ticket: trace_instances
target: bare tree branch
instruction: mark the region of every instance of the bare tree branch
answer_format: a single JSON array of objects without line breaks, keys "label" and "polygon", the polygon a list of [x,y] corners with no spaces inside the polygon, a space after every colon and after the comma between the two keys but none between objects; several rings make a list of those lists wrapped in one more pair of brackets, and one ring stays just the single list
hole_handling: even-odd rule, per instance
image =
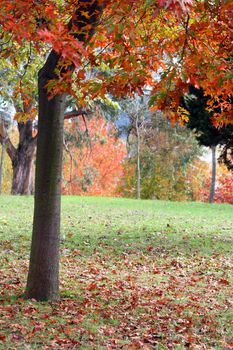
[{"label": "bare tree branch", "polygon": [[73,165],[73,157],[71,152],[67,144],[66,143],[64,137],[63,140],[63,145],[65,150],[68,154],[70,158],[70,171],[69,178],[70,176],[69,182],[71,185],[72,181]]},{"label": "bare tree branch", "polygon": [[69,112],[66,112],[64,115],[64,119],[69,119],[82,116],[86,115],[90,113],[90,111],[83,109],[76,109]]}]

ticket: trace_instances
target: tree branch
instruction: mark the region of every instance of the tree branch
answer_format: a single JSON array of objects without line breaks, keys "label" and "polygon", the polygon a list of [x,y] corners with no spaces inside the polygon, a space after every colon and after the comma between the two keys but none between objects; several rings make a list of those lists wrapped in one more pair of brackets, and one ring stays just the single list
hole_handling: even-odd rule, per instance
[{"label": "tree branch", "polygon": [[63,139],[63,145],[66,151],[69,155],[70,157],[70,171],[69,178],[70,178],[69,182],[71,185],[72,181],[73,165],[73,157],[71,152],[65,141],[64,137]]},{"label": "tree branch", "polygon": [[[16,150],[16,149],[13,145],[7,134],[3,135],[0,131],[0,143],[2,144],[4,143],[7,153],[11,160],[12,162],[15,156]],[[1,132],[1,127],[0,130]]]},{"label": "tree branch", "polygon": [[66,112],[64,115],[64,119],[70,119],[75,117],[79,117],[84,115],[88,115],[86,114],[90,113],[90,111],[83,109],[76,109],[78,110],[73,110],[69,112]]}]

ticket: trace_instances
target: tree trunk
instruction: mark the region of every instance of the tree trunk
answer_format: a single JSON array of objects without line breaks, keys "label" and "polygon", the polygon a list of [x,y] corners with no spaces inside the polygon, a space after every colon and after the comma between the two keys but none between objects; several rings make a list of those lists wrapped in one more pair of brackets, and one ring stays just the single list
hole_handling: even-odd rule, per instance
[{"label": "tree trunk", "polygon": [[29,120],[25,123],[18,123],[19,139],[19,143],[17,148],[11,158],[13,171],[12,187],[11,192],[14,195],[28,195],[33,194],[34,190],[34,159],[36,147],[36,137],[33,137],[33,124],[31,120]]},{"label": "tree trunk", "polygon": [[212,170],[211,183],[209,199],[209,203],[214,203],[215,190],[216,180],[216,146],[212,146],[211,148],[212,156]]},{"label": "tree trunk", "polygon": [[137,114],[136,121],[136,125],[137,143],[137,199],[141,199],[141,172],[140,155],[140,129],[139,123],[138,116]]},{"label": "tree trunk", "polygon": [[13,173],[12,186],[11,193],[14,195],[29,195],[33,194],[34,190],[33,173],[34,175],[34,163],[33,165],[34,159],[32,158],[24,158],[22,161],[17,164],[13,164]]},{"label": "tree trunk", "polygon": [[[34,218],[29,270],[25,295],[28,298],[33,298],[37,300],[56,300],[59,296],[59,252],[60,230],[60,209],[61,187],[62,161],[63,139],[63,132],[65,101],[65,94],[57,95],[49,100],[48,92],[46,88],[47,83],[51,80],[56,80],[55,68],[57,67],[60,57],[55,51],[52,51],[49,56],[44,66],[39,73],[38,85],[39,91],[39,110],[38,131],[35,194]],[[86,44],[94,33],[94,29],[101,13],[102,6],[100,6],[98,0],[86,0],[79,2],[77,11],[68,26],[73,33],[74,37]],[[68,70],[74,70],[73,65]],[[87,11],[90,16],[85,16]]]},{"label": "tree trunk", "polygon": [[28,194],[32,194],[34,191],[33,181],[34,175],[34,158],[36,146],[37,136],[33,137],[33,124],[32,120],[28,120],[26,123],[22,122],[18,122],[19,142],[17,148],[15,148],[10,139],[7,131],[3,126],[0,131],[0,143],[4,146],[7,153],[11,161],[13,173],[11,192],[14,195],[20,194],[21,195]]},{"label": "tree trunk", "polygon": [[15,156],[12,162],[13,174],[11,194],[15,195],[30,195],[34,193],[34,159],[36,144],[32,143],[27,145],[27,148],[20,148],[16,150]]},{"label": "tree trunk", "polygon": [[3,138],[2,143],[1,153],[0,166],[0,195],[2,192],[2,183],[3,167],[4,162],[5,148],[5,141]]},{"label": "tree trunk", "polygon": [[33,123],[30,119],[26,123],[22,122],[18,122],[19,142],[16,149],[13,145],[6,130],[2,129],[0,133],[0,143],[4,146],[7,153],[11,161],[13,173],[11,192],[14,195],[18,195],[32,194],[34,191],[34,186],[33,182],[34,176],[34,158],[36,146],[37,137],[33,137]]},{"label": "tree trunk", "polygon": [[45,85],[50,80],[54,73],[59,57],[53,50],[45,65],[39,73],[39,109],[38,134],[35,191],[35,201],[32,242],[30,260],[30,266],[27,283],[26,292],[26,296],[38,300],[55,300],[58,298],[59,284],[59,256],[60,212],[60,202],[62,159],[63,139],[63,132],[65,101],[65,95],[58,95],[49,101]]}]

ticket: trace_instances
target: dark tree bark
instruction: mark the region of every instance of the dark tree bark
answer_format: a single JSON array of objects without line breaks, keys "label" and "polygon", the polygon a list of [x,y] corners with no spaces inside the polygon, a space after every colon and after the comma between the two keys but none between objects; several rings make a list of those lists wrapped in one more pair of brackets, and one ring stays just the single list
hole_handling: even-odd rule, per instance
[{"label": "dark tree bark", "polygon": [[30,265],[27,284],[26,295],[29,298],[34,298],[37,300],[56,300],[58,296],[59,280],[59,243],[60,221],[60,198],[62,159],[63,137],[63,123],[65,104],[65,95],[59,95],[50,100],[44,85],[52,78],[54,78],[53,73],[59,58],[57,54],[53,51],[50,55],[45,65],[39,73],[39,111],[38,134],[37,155],[35,189],[35,200],[33,230],[32,244],[31,248]]},{"label": "dark tree bark", "polygon": [[14,195],[20,194],[21,195],[29,195],[34,193],[34,160],[36,148],[36,137],[33,137],[33,129],[32,122],[33,121],[29,120],[25,123],[18,123],[19,137],[19,143],[17,148],[14,153],[14,156],[11,158],[13,171],[12,188],[11,193]]},{"label": "dark tree bark", "polygon": [[[55,69],[59,62],[60,58],[56,52],[52,50],[44,66],[39,73],[39,113],[38,132],[37,155],[35,189],[35,202],[32,240],[29,270],[25,295],[28,298],[33,298],[37,300],[56,300],[59,296],[59,252],[60,230],[60,208],[61,186],[62,161],[63,139],[63,132],[65,101],[65,94],[58,95],[51,99],[48,98],[48,93],[45,85],[52,79],[56,80]],[[87,0],[79,2],[78,8],[72,20],[69,24],[69,29],[78,40],[87,43],[93,34],[101,13],[101,8],[98,0]],[[85,12],[89,12],[89,16],[85,16]],[[73,70],[73,65],[68,69]]]},{"label": "dark tree bark", "polygon": [[211,183],[209,199],[209,203],[214,203],[215,190],[216,182],[216,164],[217,166],[216,159],[216,146],[212,146],[211,148],[212,156],[212,168]]}]

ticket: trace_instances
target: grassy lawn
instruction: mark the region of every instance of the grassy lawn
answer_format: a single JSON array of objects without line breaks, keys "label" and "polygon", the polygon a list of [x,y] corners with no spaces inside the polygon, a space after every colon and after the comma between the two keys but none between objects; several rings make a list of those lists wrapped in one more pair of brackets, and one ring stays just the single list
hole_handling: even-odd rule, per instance
[{"label": "grassy lawn", "polygon": [[33,199],[29,197],[20,197],[0,196],[0,227],[1,261],[0,349],[153,349],[233,349],[233,206],[155,201],[140,201],[123,199],[79,197],[64,197],[62,203],[61,272],[61,299],[59,303],[38,303],[34,301],[24,301],[21,296],[24,290],[27,272],[33,209]]}]

